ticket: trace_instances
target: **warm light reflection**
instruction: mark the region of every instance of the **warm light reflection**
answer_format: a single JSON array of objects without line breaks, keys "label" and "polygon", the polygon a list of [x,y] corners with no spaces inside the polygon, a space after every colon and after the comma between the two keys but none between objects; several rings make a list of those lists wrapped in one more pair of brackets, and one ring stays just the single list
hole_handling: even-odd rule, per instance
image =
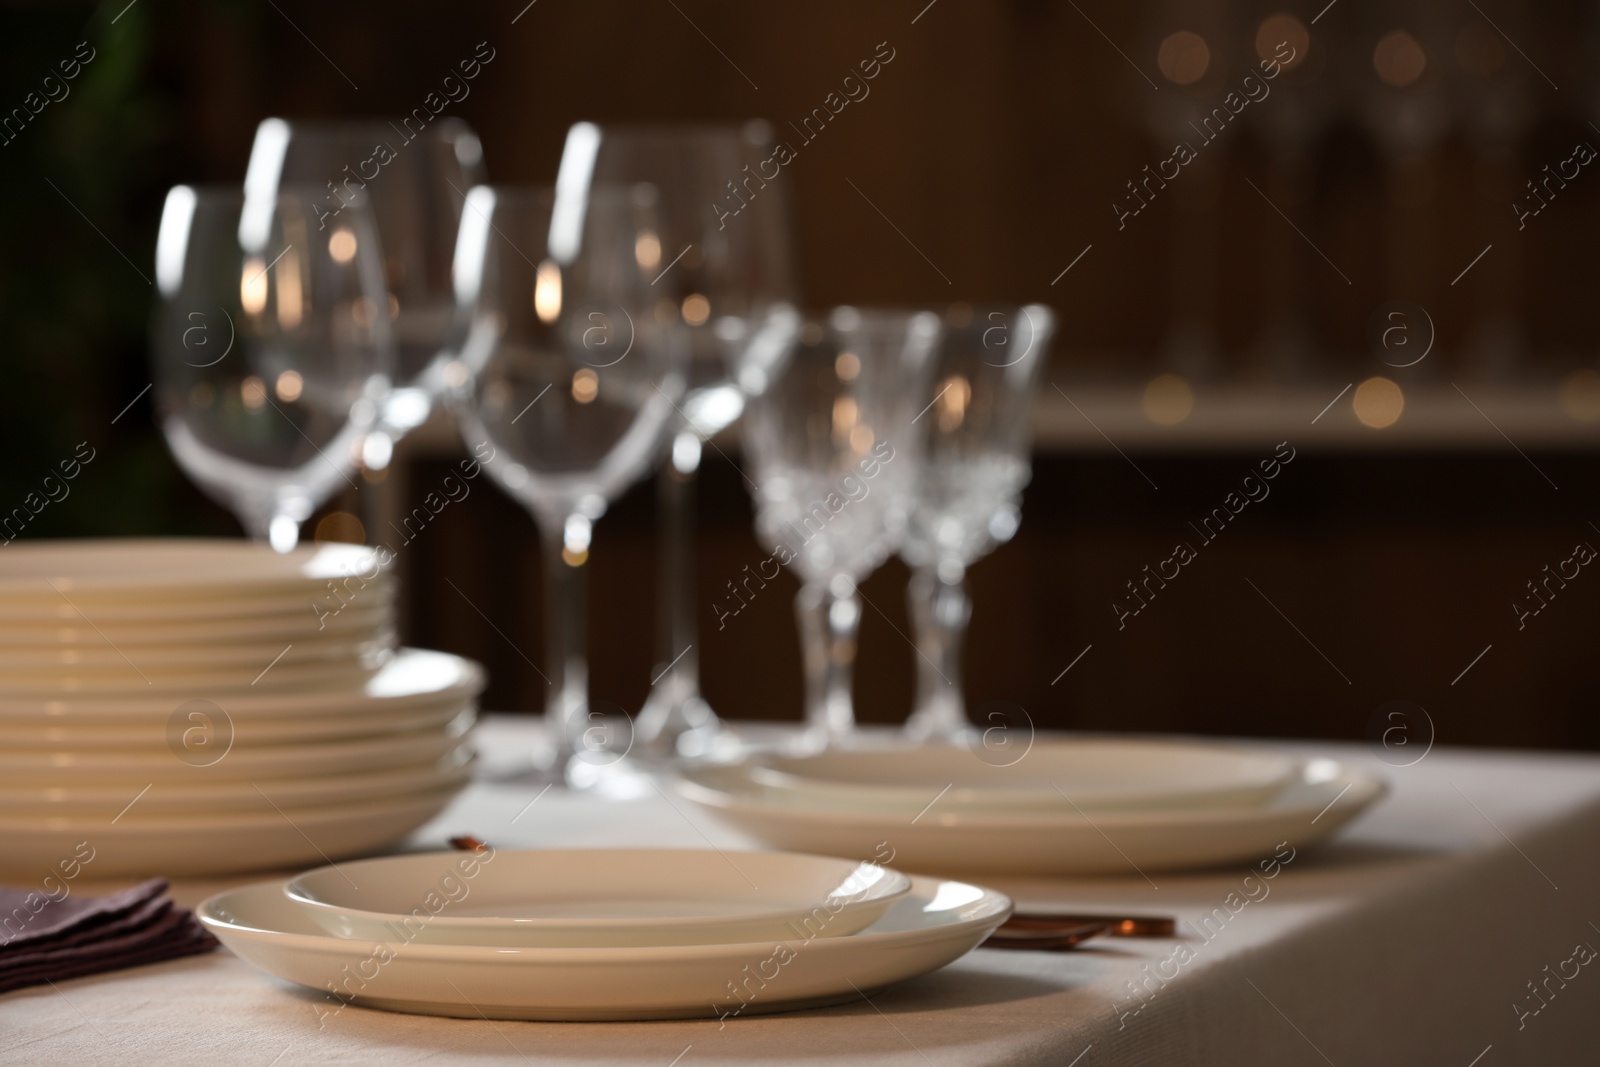
[{"label": "warm light reflection", "polygon": [[685,323],[691,326],[701,326],[708,320],[710,313],[710,307],[709,300],[702,294],[691,294],[683,300],[681,311]]},{"label": "warm light reflection", "polygon": [[1393,30],[1380,39],[1374,51],[1373,64],[1380,79],[1390,86],[1404,88],[1414,84],[1421,76],[1427,64],[1426,54],[1415,38],[1405,30]]},{"label": "warm light reflection", "polygon": [[266,400],[266,387],[261,378],[253,375],[244,378],[240,385],[240,391],[241,399],[246,408],[253,410],[261,409]]},{"label": "warm light reflection", "polygon": [[1189,85],[1201,79],[1208,69],[1210,59],[1209,48],[1203,37],[1191,31],[1181,30],[1167,36],[1160,44],[1157,63],[1162,73],[1169,81],[1179,85]]},{"label": "warm light reflection", "polygon": [[357,247],[357,240],[352,230],[341,228],[336,230],[329,236],[328,247],[329,255],[337,263],[342,265],[351,262],[356,255]]},{"label": "warm light reflection", "polygon": [[291,403],[299,399],[302,393],[303,385],[302,376],[297,372],[290,369],[281,373],[275,381],[275,392],[280,400]]},{"label": "warm light reflection", "polygon": [[1583,369],[1575,372],[1564,381],[1560,389],[1559,400],[1563,411],[1573,419],[1586,422],[1600,421],[1600,374],[1591,369]]},{"label": "warm light reflection", "polygon": [[274,268],[278,284],[276,312],[279,324],[284,330],[292,330],[300,325],[303,315],[303,291],[298,251],[291,248],[286,251]]},{"label": "warm light reflection", "polygon": [[950,432],[959,427],[964,420],[965,412],[971,398],[971,386],[967,379],[960,375],[953,375],[941,382],[935,403],[938,427],[941,432]]},{"label": "warm light reflection", "polygon": [[641,269],[647,271],[654,270],[660,263],[661,247],[659,239],[653,232],[645,231],[636,238],[635,247],[635,254],[636,260]]},{"label": "warm light reflection", "polygon": [[1293,58],[1286,61],[1278,60],[1284,69],[1292,69],[1302,62],[1311,42],[1308,28],[1294,15],[1280,12],[1269,16],[1260,23],[1255,39],[1255,47],[1258,57],[1263,60],[1275,59],[1282,45],[1287,44],[1293,51]]},{"label": "warm light reflection", "polygon": [[856,402],[851,396],[840,396],[835,399],[832,414],[833,432],[836,438],[847,439],[859,420],[859,410]]},{"label": "warm light reflection", "polygon": [[1148,382],[1142,397],[1142,408],[1145,416],[1158,425],[1168,426],[1177,425],[1187,419],[1192,411],[1194,403],[1193,390],[1183,378],[1174,374],[1163,374]]},{"label": "warm light reflection", "polygon": [[1370,428],[1381,429],[1391,426],[1400,418],[1404,407],[1404,396],[1401,389],[1395,382],[1383,377],[1372,377],[1357,385],[1353,400],[1354,413],[1359,421]]},{"label": "warm light reflection", "polygon": [[852,450],[859,454],[864,454],[870,450],[876,439],[875,435],[871,427],[865,424],[859,424],[851,431],[849,439]]},{"label": "warm light reflection", "polygon": [[363,525],[357,516],[348,512],[334,511],[321,518],[316,525],[313,540],[319,543],[334,542],[357,544],[363,544],[365,540],[365,533]]},{"label": "warm light reflection", "polygon": [[583,368],[574,373],[572,382],[571,393],[575,401],[581,404],[591,403],[596,397],[598,392],[598,376],[594,370],[587,368]]},{"label": "warm light reflection", "polygon": [[247,314],[254,315],[260,314],[265,309],[268,293],[268,280],[266,274],[266,262],[259,256],[249,256],[244,260],[240,283],[240,298],[243,309]]},{"label": "warm light reflection", "polygon": [[537,316],[542,323],[549,324],[553,323],[559,318],[562,305],[562,280],[559,266],[552,260],[546,259],[537,267],[533,298],[534,308]]},{"label": "warm light reflection", "polygon": [[847,382],[855,380],[860,371],[860,359],[853,352],[843,351],[836,357],[834,365],[836,375],[842,381]]},{"label": "warm light reflection", "polygon": [[587,559],[592,536],[592,521],[583,514],[573,514],[566,519],[563,531],[563,548],[562,555],[564,562],[573,567],[581,566]]}]

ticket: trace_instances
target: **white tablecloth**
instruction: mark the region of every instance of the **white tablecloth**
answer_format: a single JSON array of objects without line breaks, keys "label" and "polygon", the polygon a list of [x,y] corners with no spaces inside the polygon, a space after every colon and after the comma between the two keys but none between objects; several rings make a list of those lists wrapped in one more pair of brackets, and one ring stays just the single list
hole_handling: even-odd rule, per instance
[{"label": "white tablecloth", "polygon": [[[1600,758],[1437,749],[1413,767],[1387,768],[1361,746],[1279,744],[1281,750],[1325,754],[1371,766],[1390,778],[1393,794],[1324,849],[1301,851],[1271,882],[1245,881],[1246,871],[1090,880],[990,880],[1024,907],[1121,910],[1171,914],[1207,929],[1205,937],[1183,924],[1178,940],[1101,940],[1084,950],[1056,954],[979,950],[950,967],[850,1006],[733,1020],[611,1024],[494,1023],[402,1015],[349,1007],[328,1018],[325,999],[259,973],[225,952],[0,996],[0,1064],[420,1064],[424,1063],[634,1065],[879,1063],[883,1064],[1234,1065],[1600,1064],[1600,967],[1576,963],[1575,947],[1600,945]],[[673,806],[657,796],[619,803],[553,789],[529,808],[530,790],[478,783],[413,841],[427,845],[464,830],[500,846],[757,846],[680,801]],[[523,723],[491,718],[482,735],[491,758],[512,752],[529,737]],[[184,903],[256,878],[180,883],[174,893]]]}]

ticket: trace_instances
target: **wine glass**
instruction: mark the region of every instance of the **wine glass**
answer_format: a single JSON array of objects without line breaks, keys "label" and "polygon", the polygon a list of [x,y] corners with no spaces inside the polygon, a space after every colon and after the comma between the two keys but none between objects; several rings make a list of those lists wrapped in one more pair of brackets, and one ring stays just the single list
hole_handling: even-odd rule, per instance
[{"label": "wine glass", "polygon": [[616,496],[648,470],[683,398],[683,344],[673,342],[672,325],[657,318],[649,282],[659,268],[650,250],[658,247],[653,188],[576,186],[556,191],[478,186],[467,193],[454,264],[459,355],[468,379],[457,395],[462,433],[493,478],[531,512],[540,530],[549,581],[546,721],[553,750],[549,776],[579,785],[578,772],[606,766],[627,753],[592,749],[600,715],[590,708],[584,642],[583,569],[589,554],[592,525]]},{"label": "wine glass", "polygon": [[364,199],[355,196],[335,222],[318,229],[314,193],[289,187],[269,196],[248,198],[239,190],[178,185],[167,194],[157,239],[156,274],[160,297],[152,339],[157,405],[164,435],[179,465],[209,496],[232,509],[252,536],[285,553],[297,544],[300,524],[355,470],[357,453],[389,389],[393,352],[376,230]]},{"label": "wine glass", "polygon": [[961,691],[961,650],[971,606],[965,586],[965,568],[1011,537],[1020,523],[1020,495],[1031,474],[1028,457],[1030,409],[1055,323],[1051,310],[1036,304],[1020,308],[952,309],[936,356],[926,414],[917,421],[926,439],[926,457],[915,489],[902,556],[915,571],[908,592],[919,655],[916,705],[905,731],[918,740],[959,741],[970,733]]},{"label": "wine glass", "polygon": [[638,718],[638,737],[659,755],[701,755],[736,744],[699,692],[696,623],[693,602],[693,486],[703,442],[738,419],[747,395],[763,391],[800,325],[794,289],[788,209],[769,124],[757,121],[737,125],[619,126],[578,123],[569,130],[557,186],[647,182],[659,193],[659,242],[648,257],[651,295],[659,312],[681,327],[673,342],[688,341],[687,387],[658,485],[665,530],[662,546],[658,677]]},{"label": "wine glass", "polygon": [[856,585],[898,548],[905,533],[911,494],[922,462],[922,438],[916,425],[941,324],[934,313],[873,310],[839,307],[822,323],[805,323],[795,350],[770,387],[751,401],[743,438],[756,475],[757,530],[779,563],[794,567],[803,582],[796,604],[803,646],[806,687],[807,746],[848,743],[855,726],[851,689],[856,642],[862,603]]},{"label": "wine glass", "polygon": [[459,119],[443,118],[415,130],[411,123],[308,121],[267,118],[257,128],[246,177],[247,194],[269,196],[282,184],[302,184],[316,188],[318,229],[336,224],[354,193],[366,195],[383,246],[382,273],[387,290],[386,309],[396,347],[395,384],[380,410],[379,422],[365,439],[362,460],[367,469],[382,470],[388,465],[395,442],[427,419],[436,398],[449,388],[443,376],[452,355],[448,347],[454,315],[451,268],[466,190],[485,181],[480,141],[468,125]]}]

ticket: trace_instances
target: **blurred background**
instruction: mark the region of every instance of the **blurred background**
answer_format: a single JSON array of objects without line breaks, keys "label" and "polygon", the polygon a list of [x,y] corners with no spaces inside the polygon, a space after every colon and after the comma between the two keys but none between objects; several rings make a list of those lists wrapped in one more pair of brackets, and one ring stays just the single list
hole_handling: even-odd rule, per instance
[{"label": "blurred background", "polygon": [[[1043,301],[1058,310],[1061,326],[1035,418],[1036,452],[1019,535],[973,568],[966,700],[980,722],[990,701],[1020,706],[1041,727],[1376,739],[1395,699],[1423,707],[1416,742],[1600,748],[1593,638],[1600,623],[1600,575],[1550,580],[1581,542],[1600,546],[1600,383],[1592,240],[1599,217],[1600,9],[1571,1],[1262,3],[921,0],[746,4],[709,0],[433,4],[116,0],[110,3],[0,3],[0,331],[8,350],[0,406],[0,508],[19,506],[64,456],[94,454],[66,495],[5,530],[16,537],[238,533],[233,519],[190,487],[167,454],[146,394],[153,244],[163,193],[173,182],[239,182],[261,117],[391,117],[410,111],[484,41],[494,56],[449,111],[479,131],[492,181],[551,181],[570,122],[769,118],[797,155],[787,168],[808,307]],[[534,525],[486,478],[399,551],[407,642],[462,653],[490,666],[489,709],[537,709],[542,591]],[[707,453],[699,499],[698,584],[704,693],[724,717],[799,719],[802,679],[787,571],[717,628],[730,583],[767,556],[754,537],[735,431]],[[595,696],[637,711],[652,678],[656,493],[644,482],[597,524],[591,567],[590,657]],[[864,722],[899,722],[909,713],[914,679],[902,564],[892,562],[867,581],[856,710]],[[408,437],[382,483],[364,485],[396,516],[410,511],[464,453],[446,419]],[[1293,461],[1210,542],[1194,530],[1259,464],[1292,449]],[[350,491],[307,525],[307,537],[360,538]],[[1182,541],[1199,551],[1166,586],[1138,584]],[[875,56],[883,68],[842,107],[843,79]],[[64,60],[82,65],[71,82],[43,84]]]}]

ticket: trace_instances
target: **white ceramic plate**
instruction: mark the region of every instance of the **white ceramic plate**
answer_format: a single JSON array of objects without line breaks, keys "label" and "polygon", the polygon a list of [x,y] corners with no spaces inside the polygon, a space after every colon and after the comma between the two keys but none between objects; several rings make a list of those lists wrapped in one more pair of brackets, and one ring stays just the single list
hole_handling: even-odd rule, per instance
[{"label": "white ceramic plate", "polygon": [[1036,740],[1023,756],[1000,763],[987,761],[989,753],[960,746],[902,746],[831,751],[805,757],[768,757],[750,765],[750,778],[770,788],[802,792],[824,802],[902,811],[909,819],[933,804],[931,811],[1034,810],[1072,810],[1072,804],[1085,811],[1245,805],[1262,802],[1289,784],[1299,770],[1296,761],[1276,753],[1212,743],[1090,737]]},{"label": "white ceramic plate", "polygon": [[[403,648],[374,675],[350,689],[262,692],[259,686],[222,697],[211,697],[234,722],[298,717],[390,715],[403,709],[448,703],[464,703],[480,693],[485,681],[482,667],[468,660],[445,653]],[[21,698],[0,696],[0,722],[36,723],[58,725],[89,723],[128,724],[142,720],[166,723],[184,699],[209,697],[204,693],[178,699],[147,696],[134,688],[117,695]]]},{"label": "white ceramic plate", "polygon": [[330,609],[319,616],[305,597],[290,602],[289,609],[237,618],[216,618],[194,622],[177,621],[157,622],[145,617],[118,623],[98,617],[92,626],[74,612],[69,619],[27,622],[0,620],[0,649],[14,646],[66,648],[138,647],[148,645],[187,647],[218,644],[260,642],[271,643],[332,641],[357,642],[377,639],[393,628],[392,604],[359,601],[334,614]]},{"label": "white ceramic plate", "polygon": [[26,626],[53,628],[58,626],[81,627],[87,623],[104,629],[137,626],[146,623],[165,626],[191,626],[218,621],[233,623],[265,617],[304,616],[316,623],[335,618],[334,611],[372,610],[392,614],[395,600],[392,586],[370,584],[357,595],[341,597],[325,588],[269,595],[173,599],[139,598],[95,601],[59,598],[55,601],[20,602],[0,599],[0,624],[13,629]]},{"label": "white ceramic plate", "polygon": [[296,593],[324,588],[328,581],[341,582],[350,577],[372,575],[369,584],[383,580],[375,548],[333,543],[300,546],[286,554],[250,541],[222,539],[86,539],[14,542],[0,560],[0,601],[7,604],[52,603],[66,599],[81,603],[86,601],[225,597],[253,594]]},{"label": "white ceramic plate", "polygon": [[463,744],[463,736],[471,726],[471,715],[463,715],[443,726],[407,734],[225,750],[213,760],[212,750],[200,748],[127,751],[16,751],[0,753],[0,781],[10,788],[25,787],[72,789],[108,784],[141,786],[149,782],[191,787],[220,782],[253,782],[357,773],[428,763],[444,758]]},{"label": "white ceramic plate", "polygon": [[[647,849],[497,851],[466,880],[460,852],[382,858],[310,871],[290,881],[284,889],[325,931],[345,938],[384,940],[405,923],[418,943],[508,947],[634,947],[748,942],[851,935],[872,923],[911,888],[907,876],[876,864],[788,853]],[[429,892],[452,896],[450,908],[436,916],[422,908]]]},{"label": "white ceramic plate", "polygon": [[843,1003],[893,983],[940,969],[979,945],[1011,912],[1011,901],[999,893],[960,883],[918,878],[911,891],[874,924],[853,936],[747,944],[633,948],[498,948],[348,940],[327,935],[285,893],[277,881],[213,895],[195,910],[201,921],[234,953],[263,971],[325,994],[331,989],[365,1007],[467,1018],[594,1021],[738,1016]]},{"label": "white ceramic plate", "polygon": [[173,744],[184,746],[184,733],[195,728],[213,732],[207,742],[214,738],[220,744],[231,738],[232,746],[238,748],[298,744],[306,742],[386,736],[442,727],[465,712],[476,713],[476,704],[452,702],[430,706],[400,707],[389,714],[337,715],[314,717],[247,717],[235,714],[225,722],[188,718],[185,712],[147,717],[129,717],[127,723],[71,720],[20,723],[0,720],[0,750],[11,749],[166,751]]},{"label": "white ceramic plate", "polygon": [[395,644],[392,630],[373,639],[275,642],[266,644],[206,642],[128,646],[110,644],[103,640],[96,645],[0,645],[0,675],[15,672],[61,675],[116,673],[118,684],[126,685],[134,666],[146,672],[215,671],[232,668],[259,673],[265,665],[282,666],[356,660],[392,650]]},{"label": "white ceramic plate", "polygon": [[94,856],[85,868],[93,878],[192,877],[297,867],[369,853],[398,841],[442,811],[460,788],[453,786],[441,791],[307,809],[219,814],[207,817],[141,816],[137,804],[113,823],[106,816],[0,819],[0,878],[17,884],[29,883],[86,844]]},{"label": "white ceramic plate", "polygon": [[361,660],[273,663],[270,657],[248,666],[211,666],[194,669],[143,667],[136,662],[123,662],[121,669],[81,671],[70,668],[35,671],[0,669],[0,695],[16,698],[86,695],[90,696],[129,695],[187,698],[201,696],[214,698],[266,690],[360,688],[393,654],[384,649]]},{"label": "white ceramic plate", "polygon": [[1266,803],[1236,808],[1184,808],[1170,810],[1048,814],[1040,812],[941,813],[937,807],[912,821],[900,810],[860,806],[853,810],[811,803],[803,795],[753,782],[746,767],[706,767],[685,772],[676,784],[689,800],[772,847],[789,850],[852,855],[888,839],[895,846],[897,866],[916,871],[975,872],[1056,875],[1118,874],[1202,868],[1265,857],[1283,840],[1300,849],[1322,842],[1384,794],[1387,784],[1371,773],[1324,758],[1306,762],[1298,778]]},{"label": "white ceramic plate", "polygon": [[[149,790],[140,794],[134,809],[143,815],[188,816],[229,812],[271,812],[275,806],[293,815],[297,809],[364,801],[393,796],[426,793],[463,785],[470,779],[474,757],[468,749],[459,749],[432,763],[335,777],[247,781],[152,782]],[[128,787],[90,785],[62,788],[20,788],[8,786],[0,789],[0,809],[8,818],[32,815],[111,819],[131,803]]]}]

